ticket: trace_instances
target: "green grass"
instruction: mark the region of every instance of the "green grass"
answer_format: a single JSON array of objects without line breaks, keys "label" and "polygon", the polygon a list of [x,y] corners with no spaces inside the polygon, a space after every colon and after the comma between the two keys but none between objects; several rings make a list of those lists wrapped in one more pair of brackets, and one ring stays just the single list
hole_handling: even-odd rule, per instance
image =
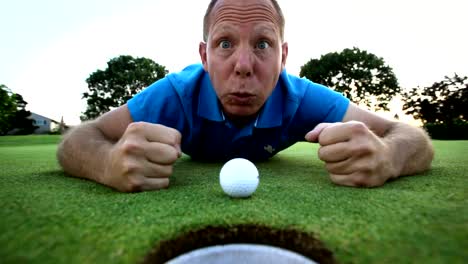
[{"label": "green grass", "polygon": [[11,146],[24,146],[35,145],[54,144],[58,143],[60,140],[60,136],[56,135],[34,135],[30,136],[4,136],[0,137],[0,147]]},{"label": "green grass", "polygon": [[402,178],[388,183],[381,188],[361,189],[335,186],[330,182],[321,162],[316,157],[317,145],[301,143],[294,146],[267,162],[257,164],[261,175],[260,185],[252,198],[237,200],[223,194],[218,181],[218,175],[222,163],[197,163],[184,156],[176,165],[170,188],[166,190],[129,194],[119,193],[93,182],[65,176],[55,161],[56,144],[60,136],[20,136],[15,137],[0,137],[0,258],[2,263],[138,263],[160,241],[171,239],[185,232],[209,226],[229,226],[239,224],[260,224],[278,228],[294,228],[312,233],[324,243],[341,263],[467,263],[468,253],[468,141],[434,141],[436,152],[433,169],[425,174]]}]

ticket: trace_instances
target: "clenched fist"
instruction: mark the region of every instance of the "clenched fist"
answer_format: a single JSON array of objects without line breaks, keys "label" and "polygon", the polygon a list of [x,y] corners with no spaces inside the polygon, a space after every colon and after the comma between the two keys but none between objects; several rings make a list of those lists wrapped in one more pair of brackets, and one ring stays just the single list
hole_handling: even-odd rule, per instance
[{"label": "clenched fist", "polygon": [[127,192],[154,190],[169,187],[169,178],[172,174],[174,164],[181,155],[181,150],[180,145],[181,139],[181,135],[177,130],[161,125],[142,122],[136,122],[129,125],[120,139],[112,146],[106,161],[102,182],[120,191]]},{"label": "clenched fist", "polygon": [[390,178],[398,176],[398,174],[392,163],[392,157],[390,147],[385,141],[370,130],[364,123],[355,121],[341,123],[322,123],[318,125],[304,137],[308,142],[317,142],[321,145],[318,151],[318,157],[325,162],[326,168],[330,175],[332,181],[337,184],[342,185],[360,187],[373,187],[383,185]]}]

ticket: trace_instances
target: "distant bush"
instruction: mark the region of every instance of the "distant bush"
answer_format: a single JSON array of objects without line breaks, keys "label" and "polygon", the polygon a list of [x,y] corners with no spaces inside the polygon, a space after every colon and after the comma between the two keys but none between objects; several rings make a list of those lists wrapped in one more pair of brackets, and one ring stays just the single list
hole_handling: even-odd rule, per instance
[{"label": "distant bush", "polygon": [[460,120],[458,120],[450,124],[444,123],[428,123],[424,125],[424,127],[432,139],[453,140],[468,140],[468,122]]}]

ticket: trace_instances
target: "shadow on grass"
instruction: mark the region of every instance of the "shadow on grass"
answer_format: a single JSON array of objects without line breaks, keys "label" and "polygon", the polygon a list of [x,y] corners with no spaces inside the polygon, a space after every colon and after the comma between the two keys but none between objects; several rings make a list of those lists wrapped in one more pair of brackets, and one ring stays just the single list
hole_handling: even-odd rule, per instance
[{"label": "shadow on grass", "polygon": [[164,263],[178,256],[196,249],[212,246],[237,243],[258,244],[273,246],[290,250],[300,254],[319,263],[337,263],[331,251],[326,248],[322,242],[315,238],[312,234],[292,229],[276,229],[266,226],[250,224],[246,224],[227,227],[210,226],[186,233],[174,239],[160,242],[155,247],[145,258],[143,264],[152,263]]}]

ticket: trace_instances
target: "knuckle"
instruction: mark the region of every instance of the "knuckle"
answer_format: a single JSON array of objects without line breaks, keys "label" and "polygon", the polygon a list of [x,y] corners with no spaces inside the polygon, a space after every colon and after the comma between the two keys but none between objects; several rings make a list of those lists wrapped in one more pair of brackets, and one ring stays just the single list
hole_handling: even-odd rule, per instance
[{"label": "knuckle", "polygon": [[130,123],[127,127],[127,133],[140,133],[144,128],[144,122],[132,122],[134,123]]},{"label": "knuckle", "polygon": [[330,131],[326,128],[321,131],[323,132],[319,134],[318,139],[318,143],[321,145],[327,145],[330,139],[329,138],[331,137],[329,137],[327,132]]},{"label": "knuckle", "polygon": [[181,136],[180,132],[175,129],[172,129],[172,132],[170,136],[170,140],[171,140],[170,144],[175,145],[180,144],[181,140]]},{"label": "knuckle", "polygon": [[331,163],[325,163],[325,168],[328,172],[333,173],[339,173],[339,169],[336,167],[339,167],[335,164]]},{"label": "knuckle", "polygon": [[179,131],[173,128],[158,124],[155,124],[156,129],[159,130],[159,133],[164,134],[165,143],[172,145],[175,145],[180,144],[181,140],[181,136],[182,137]]},{"label": "knuckle", "polygon": [[353,147],[353,154],[354,152],[356,156],[363,156],[370,153],[370,151],[369,147],[364,144],[355,144]]},{"label": "knuckle", "polygon": [[116,186],[116,189],[122,192],[130,193],[131,192],[140,192],[142,189],[143,182],[137,177],[135,176],[131,177],[127,177],[119,182],[119,185]]},{"label": "knuckle", "polygon": [[161,176],[166,177],[168,177],[172,175],[173,171],[173,166],[169,166],[170,165],[166,166],[163,166],[161,172]]},{"label": "knuckle", "polygon": [[170,145],[162,144],[157,148],[159,148],[158,152],[160,156],[160,162],[163,164],[172,164],[176,162],[178,158],[178,152],[175,147],[174,147]]},{"label": "knuckle", "polygon": [[142,180],[138,177],[129,177],[127,180],[125,190],[126,188],[127,192],[138,192],[142,190],[143,183]]},{"label": "knuckle", "polygon": [[160,124],[152,124],[152,125],[154,128],[154,130],[159,131],[157,132],[163,131],[168,127],[166,127]]},{"label": "knuckle", "polygon": [[351,181],[354,186],[359,187],[370,187],[370,182],[371,176],[369,173],[365,172],[359,174],[354,176]]},{"label": "knuckle", "polygon": [[361,178],[357,178],[352,181],[354,186],[359,187],[367,187],[368,183],[365,179]]},{"label": "knuckle", "polygon": [[148,189],[154,190],[157,190],[164,189],[168,188],[170,183],[168,178],[160,178],[158,182],[151,185],[152,186]]},{"label": "knuckle", "polygon": [[323,147],[320,147],[318,150],[318,156],[320,160],[324,160],[324,158],[326,154],[326,152]]},{"label": "knuckle", "polygon": [[168,179],[164,181],[160,184],[159,189],[163,189],[168,188],[170,183],[169,179]]},{"label": "knuckle", "polygon": [[181,134],[177,129],[171,128],[173,132],[172,134],[173,134],[176,140],[180,139],[181,138]]},{"label": "knuckle", "polygon": [[357,156],[362,156],[374,153],[375,148],[373,146],[370,141],[358,141],[351,145],[352,151]]},{"label": "knuckle", "polygon": [[342,177],[338,177],[338,176],[332,173],[330,173],[330,179],[333,183],[337,185],[341,185],[345,186],[349,184],[346,184],[346,180],[345,182]]},{"label": "knuckle", "polygon": [[175,131],[177,132],[176,135],[176,144],[180,144],[182,141],[182,136],[180,132],[179,131]]},{"label": "knuckle", "polygon": [[125,140],[121,145],[121,153],[123,154],[127,154],[138,153],[142,151],[142,146],[136,142],[131,140]]},{"label": "knuckle", "polygon": [[167,157],[168,159],[168,163],[171,163],[172,164],[176,162],[178,158],[178,154],[177,150],[173,149],[170,151],[170,155],[169,153]]},{"label": "knuckle", "polygon": [[368,132],[368,127],[362,122],[356,121],[352,121],[354,122],[350,122],[350,126],[352,133],[357,134],[359,135],[364,134]]},{"label": "knuckle", "polygon": [[[129,161],[128,160],[123,162],[122,162],[121,166],[122,170],[122,174],[125,175],[130,175],[135,173],[139,171],[139,166],[135,162]],[[129,178],[131,178],[130,176]]]}]

